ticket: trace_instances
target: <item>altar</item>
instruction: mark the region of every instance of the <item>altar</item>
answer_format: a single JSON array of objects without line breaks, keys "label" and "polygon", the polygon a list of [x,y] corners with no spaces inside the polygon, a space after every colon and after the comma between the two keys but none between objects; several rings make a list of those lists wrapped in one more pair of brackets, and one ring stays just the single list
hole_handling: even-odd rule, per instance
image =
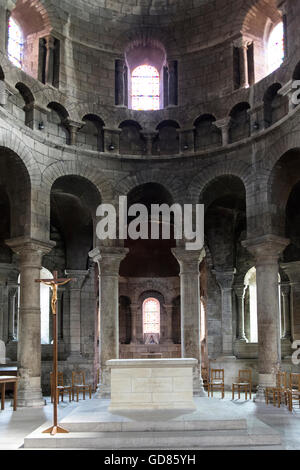
[{"label": "altar", "polygon": [[123,360],[113,360],[107,361],[107,366],[111,371],[111,402],[109,408],[111,412],[119,410],[168,410],[172,409],[181,410],[194,410],[196,406],[193,399],[193,368],[198,364],[196,359],[127,359]]}]

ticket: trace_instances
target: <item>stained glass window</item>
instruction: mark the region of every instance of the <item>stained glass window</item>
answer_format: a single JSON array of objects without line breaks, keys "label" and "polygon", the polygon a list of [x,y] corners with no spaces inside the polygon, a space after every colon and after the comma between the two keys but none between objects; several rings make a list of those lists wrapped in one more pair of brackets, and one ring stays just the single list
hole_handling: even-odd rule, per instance
[{"label": "stained glass window", "polygon": [[156,68],[152,66],[147,65],[143,65],[138,67],[133,71],[132,76],[132,109],[137,110],[158,110],[160,107],[160,77],[158,72]]},{"label": "stained glass window", "polygon": [[8,56],[11,62],[17,67],[22,68],[23,48],[23,38],[21,29],[12,17],[10,17],[8,27]]},{"label": "stained glass window", "polygon": [[144,334],[160,334],[160,304],[158,300],[154,298],[150,298],[144,301],[143,308],[143,324]]},{"label": "stained glass window", "polygon": [[268,70],[270,74],[275,70],[280,67],[284,59],[284,27],[281,21],[272,31],[269,38],[268,45]]}]

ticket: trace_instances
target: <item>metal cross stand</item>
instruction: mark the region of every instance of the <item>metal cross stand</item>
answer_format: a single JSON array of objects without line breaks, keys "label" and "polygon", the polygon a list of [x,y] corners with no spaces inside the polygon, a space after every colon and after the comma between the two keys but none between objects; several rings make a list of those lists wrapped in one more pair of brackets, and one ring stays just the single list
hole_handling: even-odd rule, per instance
[{"label": "metal cross stand", "polygon": [[58,279],[58,274],[56,270],[53,274],[53,279],[40,279],[36,280],[37,283],[41,283],[50,287],[52,291],[51,308],[53,316],[53,383],[54,394],[53,405],[53,426],[42,433],[52,434],[50,435],[54,436],[58,433],[68,433],[68,431],[58,426],[58,415],[57,411],[58,403],[57,391],[58,381],[58,359],[57,342],[58,344],[57,335],[57,295],[58,287],[67,284],[75,279]]}]

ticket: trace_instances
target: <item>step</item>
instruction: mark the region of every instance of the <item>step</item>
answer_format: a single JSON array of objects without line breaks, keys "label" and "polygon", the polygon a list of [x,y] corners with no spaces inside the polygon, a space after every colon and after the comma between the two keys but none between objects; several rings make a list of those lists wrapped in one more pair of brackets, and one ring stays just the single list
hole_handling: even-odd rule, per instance
[{"label": "step", "polygon": [[79,432],[83,433],[88,432],[152,432],[185,431],[200,431],[247,430],[247,421],[244,419],[222,420],[208,420],[204,421],[194,420],[153,421],[104,421],[100,422],[94,421],[83,422],[69,421],[67,417],[60,423],[64,428],[70,432],[74,433]]},{"label": "step", "polygon": [[104,449],[108,450],[133,449],[202,449],[246,447],[275,446],[280,446],[281,442],[281,438],[279,434],[270,431],[270,427],[266,426],[269,432],[262,432],[250,434],[247,430],[215,431],[189,431],[181,432],[177,431],[167,432],[90,432],[80,432],[65,434],[60,434],[53,437],[47,434],[41,434],[45,427],[43,426],[25,438],[24,443],[25,449]]}]

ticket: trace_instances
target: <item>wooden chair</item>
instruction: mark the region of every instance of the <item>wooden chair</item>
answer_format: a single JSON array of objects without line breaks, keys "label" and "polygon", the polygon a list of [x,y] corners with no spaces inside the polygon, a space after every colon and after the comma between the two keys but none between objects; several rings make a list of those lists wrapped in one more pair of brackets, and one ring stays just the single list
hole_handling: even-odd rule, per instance
[{"label": "wooden chair", "polygon": [[274,406],[276,406],[276,403],[279,409],[283,400],[283,398],[286,405],[287,405],[288,396],[287,395],[287,373],[285,372],[279,371],[276,375],[276,386],[274,387],[267,387],[265,391],[265,400],[267,405],[269,404],[270,400],[270,396],[272,396],[272,401]]},{"label": "wooden chair", "polygon": [[232,384],[232,400],[234,400],[236,390],[238,393],[238,397],[240,400],[240,396],[244,391],[245,395],[245,399],[247,400],[248,392],[251,400],[252,396],[252,371],[250,370],[239,370],[238,378],[237,382]]},{"label": "wooden chair", "polygon": [[75,372],[73,370],[72,375],[72,396],[74,401],[74,396],[76,391],[77,401],[78,403],[79,399],[79,393],[82,392],[83,394],[83,398],[85,401],[85,393],[89,391],[89,397],[91,400],[92,396],[92,385],[86,384],[85,381],[85,374],[83,371]]},{"label": "wooden chair", "polygon": [[209,376],[209,372],[208,368],[202,368],[201,372],[202,376],[204,389],[208,389]]},{"label": "wooden chair", "polygon": [[14,389],[13,410],[16,411],[17,409],[17,402],[18,382],[19,378],[18,377],[10,376],[1,376],[0,379],[1,400],[1,410],[2,412],[5,408],[5,400],[6,384],[13,384]]},{"label": "wooden chair", "polygon": [[[58,376],[57,395],[57,403],[59,403],[59,399],[60,395],[62,398],[62,402],[64,399],[64,395],[66,392],[69,396],[69,400],[71,403],[72,397],[72,386],[68,386],[64,385],[63,373],[62,372],[58,372]],[[54,399],[54,381],[53,372],[50,373],[51,389],[51,403],[53,403]]]},{"label": "wooden chair", "polygon": [[222,398],[223,400],[225,395],[224,386],[224,369],[211,369],[210,379],[208,382],[208,397],[210,397],[210,392],[212,397],[213,397],[213,392],[216,391],[221,391],[222,393]]},{"label": "wooden chair", "polygon": [[300,407],[300,374],[295,373],[291,373],[289,379],[289,386],[287,392],[287,398],[289,411],[293,412],[293,402],[298,400],[299,404],[299,409]]}]

